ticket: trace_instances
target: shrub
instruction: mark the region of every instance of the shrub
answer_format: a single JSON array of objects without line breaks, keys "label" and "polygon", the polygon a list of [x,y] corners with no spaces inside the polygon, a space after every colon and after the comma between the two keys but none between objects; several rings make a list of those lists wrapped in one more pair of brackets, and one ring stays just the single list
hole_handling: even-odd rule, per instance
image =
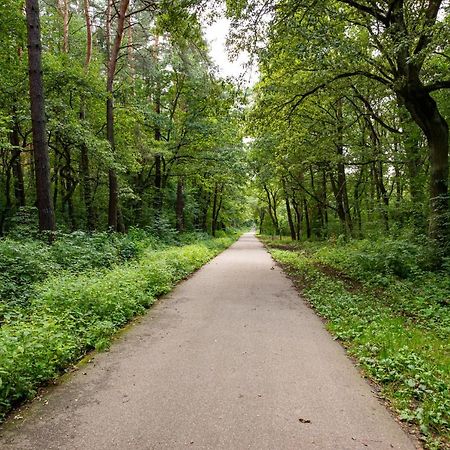
[{"label": "shrub", "polygon": [[20,242],[8,239],[0,241],[0,298],[2,302],[19,305],[25,305],[32,292],[32,284],[45,278],[48,274],[57,269],[57,265],[53,263],[48,246],[39,241],[28,241]]},{"label": "shrub", "polygon": [[415,243],[400,239],[395,239],[385,238],[383,239],[368,239],[356,241],[351,241],[347,244],[342,243],[335,246],[324,246],[318,251],[316,256],[320,261],[334,265],[343,269],[359,279],[365,281],[372,281],[384,284],[389,280],[385,277],[394,276],[401,278],[408,278],[421,272],[427,268],[427,255],[422,246]]},{"label": "shrub", "polygon": [[0,322],[13,305],[25,307],[28,305],[28,301],[35,289],[34,284],[42,281],[51,274],[67,271],[74,273],[79,273],[98,268],[109,268],[122,262],[139,258],[147,248],[161,248],[165,245],[155,236],[144,230],[133,229],[127,234],[99,232],[91,234],[80,231],[69,233],[57,233],[56,238],[52,246],[38,239],[22,238],[18,239],[9,237],[0,241]]}]

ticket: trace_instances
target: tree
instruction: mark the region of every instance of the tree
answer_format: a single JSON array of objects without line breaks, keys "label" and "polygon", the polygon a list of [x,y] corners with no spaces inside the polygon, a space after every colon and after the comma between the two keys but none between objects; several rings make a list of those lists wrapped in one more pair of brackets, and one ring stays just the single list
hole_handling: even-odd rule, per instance
[{"label": "tree", "polygon": [[[115,152],[114,123],[114,94],[113,89],[117,63],[121,46],[125,25],[126,16],[129,4],[129,0],[121,0],[117,13],[117,28],[115,34],[113,45],[110,51],[110,39],[112,16],[112,0],[108,0],[107,11],[107,46],[108,50],[107,89],[106,117],[107,125],[107,137],[113,153]],[[118,187],[118,181],[116,172],[114,168],[109,168],[109,195],[108,218],[108,225],[112,230],[117,231],[118,227],[119,202]]]},{"label": "tree", "polygon": [[[393,0],[382,2],[342,0],[331,0],[313,3],[300,1],[242,2],[228,1],[229,11],[235,16],[236,34],[254,37],[250,31],[263,29],[268,39],[269,49],[259,52],[262,60],[277,52],[290,55],[292,66],[285,66],[277,74],[277,63],[270,68],[271,75],[283,84],[283,77],[307,75],[308,83],[297,86],[292,94],[280,106],[290,113],[308,98],[346,79],[358,82],[363,79],[372,84],[380,84],[389,94],[390,98],[397,98],[426,137],[428,143],[430,170],[430,198],[429,235],[435,241],[438,252],[447,247],[449,226],[448,215],[448,124],[433,96],[434,92],[450,87],[443,65],[436,64],[436,59],[445,58],[446,39],[448,35],[448,11],[443,1],[431,0],[420,2],[408,2]],[[255,28],[255,16],[261,19]]]},{"label": "tree", "polygon": [[45,107],[42,74],[41,51],[41,41],[39,7],[38,0],[26,0],[26,10],[28,37],[29,84],[30,90],[31,115],[33,138],[33,146],[36,182],[36,190],[37,204],[39,215],[39,227],[40,231],[55,231],[55,218],[50,191],[50,166],[48,150],[46,130]]}]

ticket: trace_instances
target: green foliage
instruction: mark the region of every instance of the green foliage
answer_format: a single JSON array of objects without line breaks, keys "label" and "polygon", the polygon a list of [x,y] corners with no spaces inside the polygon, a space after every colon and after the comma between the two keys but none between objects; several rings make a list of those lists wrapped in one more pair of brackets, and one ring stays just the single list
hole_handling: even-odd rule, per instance
[{"label": "green foliage", "polygon": [[381,239],[371,244],[367,242],[297,244],[293,245],[288,241],[274,241],[266,239],[267,245],[282,246],[290,250],[271,250],[273,257],[282,264],[303,291],[306,297],[320,315],[327,319],[329,331],[342,341],[370,377],[382,385],[384,396],[390,400],[402,419],[418,426],[429,448],[439,448],[450,440],[450,361],[449,356],[450,318],[448,312],[448,299],[450,295],[450,274],[429,272],[415,256],[424,254],[420,245],[401,240]]},{"label": "green foliage", "polygon": [[[167,242],[177,243],[178,237],[174,229],[212,231],[213,194],[217,183],[220,187],[216,200],[221,206],[216,218],[218,228],[241,226],[245,219],[245,196],[240,188],[245,185],[245,157],[242,144],[242,107],[239,103],[239,89],[220,77],[207,55],[207,44],[202,33],[202,23],[196,15],[195,1],[184,2],[161,2],[152,13],[131,2],[127,16],[136,17],[136,21],[126,28],[114,83],[114,152],[107,138],[105,125],[106,81],[106,18],[103,4],[91,4],[88,12],[92,25],[92,46],[88,47],[88,32],[83,3],[50,5],[40,2],[41,20],[43,76],[50,165],[51,189],[58,230],[106,230],[108,221],[109,169],[115,169],[119,186],[120,219],[127,230],[134,227],[145,228]],[[0,19],[2,85],[0,91],[0,235],[31,237],[38,226],[34,209],[22,205],[36,205],[35,177],[31,142],[32,138],[27,77],[26,31],[23,5],[15,0],[6,0],[4,13]],[[69,6],[68,36],[64,34],[64,6]],[[131,243],[122,256],[132,257],[135,251]],[[111,31],[116,29],[118,15],[112,15]],[[161,176],[158,183],[156,161],[159,157]],[[177,198],[178,181],[183,186]]]},{"label": "green foliage", "polygon": [[[30,294],[31,287],[35,282],[40,281],[57,268],[57,265],[50,260],[50,248],[39,241],[35,241],[21,242],[8,239],[0,241],[0,301],[3,306],[11,302],[24,305]],[[2,312],[0,308],[0,318]]]},{"label": "green foliage", "polygon": [[345,242],[334,246],[323,246],[316,256],[324,261],[338,266],[362,281],[388,282],[390,274],[402,278],[409,278],[429,268],[428,252],[424,246],[407,240],[388,238],[353,240],[349,243]]},{"label": "green foliage", "polygon": [[[111,336],[134,316],[142,313],[155,302],[157,297],[168,292],[174,284],[200,267],[234,241],[236,235],[215,239],[198,236],[185,238],[197,242],[189,245],[168,247],[155,250],[153,245],[142,251],[140,259],[108,269],[93,266],[85,273],[80,274],[68,271],[60,275],[53,275],[35,287],[28,308],[23,310],[21,315],[7,318],[0,329],[0,415],[6,414],[11,407],[23,400],[34,396],[39,385],[56,377],[63,369],[93,348],[101,350],[107,347]],[[61,243],[65,251],[57,253],[66,264],[78,254],[78,235],[70,249],[74,251],[74,257],[67,258],[69,249]],[[100,246],[104,245],[103,236],[99,236]],[[87,266],[82,260],[81,266],[84,270]],[[93,249],[93,259],[97,255]],[[98,259],[95,264],[102,262]]]},{"label": "green foliage", "polygon": [[139,258],[149,249],[160,249],[168,245],[184,245],[191,243],[201,242],[207,239],[207,233],[191,233],[179,234],[166,224],[164,228],[159,228],[156,235],[155,228],[139,229],[132,229],[126,234],[99,232],[90,234],[80,231],[67,234],[59,232],[54,242],[50,247],[44,240],[31,239],[25,236],[26,225],[21,224],[12,235],[15,239],[9,237],[0,241],[0,322],[6,316],[17,313],[16,308],[28,306],[29,299],[36,291],[36,284],[43,281],[52,274],[65,272],[76,275],[94,269],[107,269],[127,261]]}]

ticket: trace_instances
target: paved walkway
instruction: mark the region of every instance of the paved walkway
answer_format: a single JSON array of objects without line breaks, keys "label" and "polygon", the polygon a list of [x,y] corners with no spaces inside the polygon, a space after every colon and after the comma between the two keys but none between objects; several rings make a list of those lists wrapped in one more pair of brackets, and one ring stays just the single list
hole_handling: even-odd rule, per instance
[{"label": "paved walkway", "polygon": [[363,380],[338,343],[329,336],[319,318],[308,308],[253,234],[246,234],[234,245],[173,291],[171,295],[162,300],[106,353],[96,355],[94,361],[81,369],[41,401],[36,401],[19,425],[8,425],[1,433],[0,448],[5,449],[211,449],[334,449],[415,449],[413,443],[373,394],[369,385]]}]

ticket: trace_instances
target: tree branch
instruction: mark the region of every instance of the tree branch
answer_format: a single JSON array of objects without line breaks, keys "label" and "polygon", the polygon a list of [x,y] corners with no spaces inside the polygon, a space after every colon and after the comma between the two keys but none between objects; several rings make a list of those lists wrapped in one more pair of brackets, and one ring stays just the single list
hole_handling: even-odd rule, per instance
[{"label": "tree branch", "polygon": [[439,81],[427,86],[425,86],[425,90],[428,92],[431,92],[442,89],[450,89],[450,80],[441,80],[443,81]]},{"label": "tree branch", "polygon": [[370,15],[384,24],[387,25],[387,19],[382,10],[381,10],[375,6],[371,7],[357,2],[352,0],[339,0],[340,3],[343,3],[348,5],[355,9],[359,10],[359,11]]},{"label": "tree branch", "polygon": [[373,74],[369,72],[361,71],[353,71],[355,72],[350,72],[339,74],[331,79],[324,82],[316,86],[312,89],[302,94],[298,94],[288,101],[283,104],[282,107],[286,106],[293,103],[289,115],[290,117],[295,110],[305,99],[314,94],[320,90],[326,88],[330,84],[341,79],[350,78],[356,76],[363,76],[367,78],[371,79],[383,84],[383,85],[390,86],[390,81],[383,78],[383,77]]}]

